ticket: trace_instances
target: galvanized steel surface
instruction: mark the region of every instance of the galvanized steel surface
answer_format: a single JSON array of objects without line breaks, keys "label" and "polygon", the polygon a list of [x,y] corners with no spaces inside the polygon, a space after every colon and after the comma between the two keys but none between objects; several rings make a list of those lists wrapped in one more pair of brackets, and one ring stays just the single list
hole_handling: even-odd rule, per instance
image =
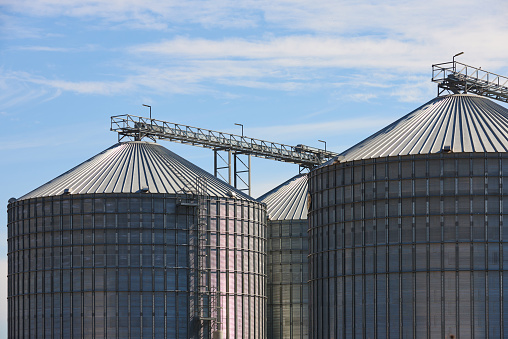
[{"label": "galvanized steel surface", "polygon": [[459,94],[435,98],[427,103],[339,155],[325,164],[325,166],[338,161],[342,162],[390,156],[396,156],[437,153],[450,151],[455,152],[508,152],[508,110],[487,98],[468,94]]},{"label": "galvanized steel surface", "polygon": [[308,284],[308,223],[307,219],[293,220],[268,220],[268,256],[267,311],[268,339],[280,339],[285,338],[304,339],[308,338],[309,309],[308,300],[309,291]]},{"label": "galvanized steel surface", "polygon": [[498,153],[448,153],[381,158],[339,163],[323,167],[311,172],[309,180],[312,204],[309,215],[309,272],[311,323],[309,334],[314,338],[508,338],[508,284],[508,220],[508,152]]},{"label": "galvanized steel surface", "polygon": [[307,204],[308,200],[308,183],[307,174],[299,174],[280,185],[257,199],[257,200],[267,205],[267,215],[270,220],[282,220],[307,219],[308,208]]},{"label": "galvanized steel surface", "polygon": [[[196,271],[192,258],[196,250],[193,241],[196,219],[194,199],[187,195],[163,194],[121,194],[66,195],[19,200],[8,205],[8,254],[9,276],[8,306],[9,338],[171,338],[186,339],[211,338],[211,331],[205,320],[203,327],[206,335],[199,337],[199,323],[193,320],[195,315],[191,304],[195,302],[195,292],[192,281]],[[237,199],[207,198],[206,203],[207,219],[206,232],[208,260],[203,273],[209,286],[216,290],[216,302],[219,308],[220,327],[229,339],[265,339],[266,277],[266,237],[265,208],[257,202]]]},{"label": "galvanized steel surface", "polygon": [[248,195],[232,187],[205,171],[158,144],[145,142],[126,142],[117,144],[104,151],[22,197],[19,199],[61,195],[67,189],[69,194],[116,193],[133,193],[145,191],[151,193],[182,193],[194,191],[198,177],[206,178],[208,195],[229,198],[232,192],[239,198],[253,200]]},{"label": "galvanized steel surface", "polygon": [[507,338],[508,318],[506,308],[508,304],[508,261],[508,223],[505,217],[508,213],[508,110],[483,97],[471,95],[452,95],[434,99],[310,173],[309,180],[311,203],[309,214],[309,238],[310,334],[312,338],[452,338]]},{"label": "galvanized steel surface", "polygon": [[[202,235],[206,260],[201,276],[215,292],[220,327],[226,338],[253,338],[262,339],[266,337],[266,205],[257,202],[159,145],[145,142],[127,142],[114,146],[19,199],[10,201],[8,207],[8,254],[9,270],[8,317],[10,338],[88,337],[93,338],[198,338],[200,323],[192,306],[196,301],[196,259],[198,234],[196,225],[204,220]],[[186,194],[194,189],[198,177],[206,179],[206,195]],[[205,338],[211,338],[212,332],[203,319]]]},{"label": "galvanized steel surface", "polygon": [[267,285],[268,303],[267,313],[268,339],[280,339],[285,338],[304,339],[308,338],[308,236],[307,232],[308,226],[307,214],[308,188],[307,174],[300,174],[290,179],[259,198],[258,201],[266,203],[268,214],[268,281]]}]

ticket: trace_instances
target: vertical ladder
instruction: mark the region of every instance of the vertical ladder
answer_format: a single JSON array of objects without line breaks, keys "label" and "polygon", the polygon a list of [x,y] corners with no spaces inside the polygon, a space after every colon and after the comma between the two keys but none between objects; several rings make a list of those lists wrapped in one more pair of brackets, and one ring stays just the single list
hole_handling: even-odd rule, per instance
[{"label": "vertical ladder", "polygon": [[[180,183],[181,189],[177,191],[177,207],[181,207],[185,208],[184,215],[193,216],[191,225],[188,230],[189,234],[188,262],[189,276],[188,280],[189,296],[189,338],[197,339],[202,337],[200,333],[202,330],[201,320],[200,295],[199,290],[200,280],[199,235],[200,211],[197,185],[191,184],[188,177],[178,171],[174,171],[174,175]],[[192,207],[193,215],[188,213]]]},{"label": "vertical ladder", "polygon": [[215,286],[211,286],[211,280],[209,267],[210,265],[210,247],[208,235],[208,215],[207,182],[205,177],[198,177],[196,184],[196,198],[197,202],[196,215],[196,228],[195,232],[196,236],[196,260],[197,268],[196,272],[197,294],[196,312],[200,323],[200,338],[207,339],[211,338],[212,334],[220,328],[218,300],[218,293]]},{"label": "vertical ladder", "polygon": [[211,339],[213,334],[221,329],[218,300],[219,293],[215,286],[211,286],[210,257],[210,246],[208,232],[208,210],[207,183],[206,178],[201,176],[197,177],[195,186],[181,173],[175,172],[177,178],[181,181],[184,186],[181,191],[185,197],[185,202],[180,198],[178,202],[178,206],[194,207],[194,220],[193,225],[190,230],[189,243],[189,274],[191,331],[190,338]]}]

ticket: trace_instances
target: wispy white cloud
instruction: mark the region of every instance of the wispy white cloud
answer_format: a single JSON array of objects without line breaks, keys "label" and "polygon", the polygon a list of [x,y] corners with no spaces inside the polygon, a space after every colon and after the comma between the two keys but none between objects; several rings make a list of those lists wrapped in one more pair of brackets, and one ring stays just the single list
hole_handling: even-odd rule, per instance
[{"label": "wispy white cloud", "polygon": [[371,93],[354,93],[352,94],[348,94],[346,97],[350,99],[352,101],[360,102],[364,102],[369,101],[378,97],[378,95]]},{"label": "wispy white cloud", "polygon": [[4,99],[2,105],[4,107],[9,107],[24,101],[25,102],[41,98],[45,101],[58,97],[64,91],[73,92],[83,94],[96,94],[109,95],[131,90],[135,88],[132,82],[129,80],[115,82],[111,81],[71,81],[55,79],[49,79],[42,76],[36,76],[27,72],[13,71],[7,71],[0,69],[0,88],[5,90],[0,95],[0,99]]},{"label": "wispy white cloud", "polygon": [[380,117],[370,116],[372,117],[367,117],[310,123],[289,125],[267,126],[249,128],[249,134],[262,136],[262,138],[269,140],[293,140],[301,139],[301,135],[305,135],[308,138],[313,136],[317,137],[323,135],[338,134],[342,133],[347,134],[362,130],[363,132],[367,129],[379,129],[394,121],[392,117]]},{"label": "wispy white cloud", "polygon": [[[35,123],[31,121],[26,124],[26,130],[15,130],[0,136],[0,151],[12,151],[26,149],[38,149],[44,149],[86,142],[90,142],[96,137],[103,138],[103,129],[96,123],[81,122],[73,124],[53,126],[46,126],[42,129],[33,127]],[[28,129],[31,132],[27,133]]]},{"label": "wispy white cloud", "polygon": [[266,81],[254,80],[220,80],[219,83],[225,85],[238,87],[242,87],[256,89],[262,89],[279,91],[292,92],[297,92],[305,90],[312,91],[324,86],[320,84],[313,84],[301,82],[287,81],[275,81],[266,79]]},{"label": "wispy white cloud", "polygon": [[56,136],[46,136],[45,138],[34,140],[5,140],[1,143],[0,147],[0,151],[14,150],[18,150],[28,148],[38,148],[47,146],[51,147],[59,145],[63,143],[61,137],[54,135]]},{"label": "wispy white cloud", "polygon": [[[506,3],[493,0],[488,0],[481,2],[470,0],[452,0],[444,2],[438,0],[420,1],[415,0],[361,1],[342,1],[326,0],[317,2],[309,1],[271,1],[265,0],[262,6],[266,21],[276,23],[282,27],[303,30],[311,30],[317,32],[332,32],[336,34],[370,35],[379,36],[399,36],[401,40],[410,39],[425,39],[431,35],[441,32],[444,38],[453,42],[457,35],[451,39],[448,33],[458,33],[461,29],[474,27],[486,30],[496,31],[495,25],[485,25],[493,18],[501,19],[507,12],[508,7]],[[472,13],[483,13],[475,17],[474,21],[470,20]],[[500,25],[506,27],[504,22]]]},{"label": "wispy white cloud", "polygon": [[[503,19],[508,10],[508,5],[503,3],[493,6],[492,0],[479,4],[473,0],[440,2],[436,0],[423,3],[419,1],[325,1],[262,0],[170,1],[114,0],[106,2],[97,0],[71,1],[55,0],[5,0],[4,6],[12,13],[47,17],[66,16],[95,22],[102,20],[102,28],[130,25],[135,29],[165,30],[180,25],[187,27],[193,24],[214,28],[249,27],[264,27],[255,37],[239,38],[230,30],[227,37],[220,39],[191,36],[177,36],[166,40],[128,47],[121,57],[123,64],[117,66],[122,74],[113,80],[97,75],[94,80],[72,80],[56,76],[50,77],[28,76],[23,81],[56,90],[87,94],[117,95],[146,89],[155,93],[178,93],[182,94],[226,92],[223,87],[264,89],[291,92],[320,90],[348,86],[355,89],[343,96],[349,100],[369,100],[382,93],[392,95],[403,100],[415,100],[422,96],[422,87],[393,87],[408,75],[422,75],[430,73],[430,62],[444,61],[459,50],[465,50],[471,63],[481,62],[490,66],[493,71],[502,66],[508,53],[508,45],[499,42],[508,41],[508,22]],[[29,51],[68,52],[77,50],[67,47],[36,45],[17,47]],[[472,22],[466,18],[481,9],[482,14]]]},{"label": "wispy white cloud", "polygon": [[[10,90],[3,94],[7,100],[3,104],[11,106],[19,102],[43,98],[47,101],[57,97],[64,92],[71,92],[81,94],[108,95],[125,95],[135,92],[143,92],[155,94],[219,94],[223,96],[231,95],[227,89],[240,88],[246,88],[298,93],[349,87],[357,93],[362,90],[373,88],[384,91],[390,90],[395,85],[382,75],[363,74],[363,81],[358,73],[351,76],[324,77],[328,69],[313,68],[289,70],[282,70],[275,65],[267,64],[261,61],[217,60],[205,60],[197,61],[187,60],[172,66],[163,65],[147,66],[131,66],[130,73],[117,80],[75,81],[60,79],[52,79],[23,72],[12,72],[3,75],[19,89],[15,93],[12,85],[6,86]],[[360,96],[356,94],[351,96],[342,96],[351,101],[365,100],[374,96]]]},{"label": "wispy white cloud", "polygon": [[108,81],[79,81],[75,82],[62,80],[57,80],[38,78],[32,78],[31,81],[36,84],[45,85],[60,90],[74,92],[82,94],[94,94],[109,95],[128,92],[132,91],[135,87],[133,83],[129,80],[116,82]]},{"label": "wispy white cloud", "polygon": [[56,47],[52,46],[32,45],[26,45],[22,46],[16,46],[9,48],[13,50],[23,51],[46,52],[60,52],[64,53],[71,52],[82,52],[87,51],[89,52],[97,50],[98,47],[95,45],[88,45],[77,47]]},{"label": "wispy white cloud", "polygon": [[411,76],[392,90],[392,91],[389,95],[396,97],[398,101],[405,102],[422,102],[427,99],[437,94],[437,87],[434,83],[430,82],[428,78],[424,77],[419,77]]},{"label": "wispy white cloud", "polygon": [[[229,38],[220,40],[180,37],[157,43],[152,43],[130,47],[131,52],[152,60],[159,60],[167,56],[173,60],[230,60],[240,66],[240,61],[252,61],[262,62],[264,67],[269,66],[268,72],[279,73],[297,68],[302,70],[326,68],[368,70],[383,70],[387,73],[399,74],[403,72],[425,72],[429,70],[429,60],[439,62],[444,60],[443,52],[449,51],[444,56],[452,55],[464,47],[457,44],[451,44],[447,39],[440,39],[424,42],[412,40],[400,40],[375,36],[353,37],[334,37],[303,35],[293,35],[259,40],[251,40],[236,38]],[[508,53],[508,48],[493,42],[482,50],[491,51],[490,55],[483,55],[483,62],[493,61],[492,67],[498,66],[499,58],[502,53]],[[469,47],[468,55],[473,61],[480,57],[475,48]],[[496,34],[496,39],[508,38],[508,32]],[[481,48],[484,43],[478,42]]]},{"label": "wispy white cloud", "polygon": [[[12,12],[36,16],[63,16],[88,19],[100,19],[113,25],[130,25],[134,28],[155,29],[167,29],[177,25],[194,23],[208,28],[257,27],[268,25],[273,30],[280,28],[285,30],[304,31],[354,37],[364,35],[410,40],[428,41],[438,38],[448,41],[454,47],[465,42],[459,37],[470,32],[472,37],[477,31],[478,36],[488,37],[484,33],[489,32],[497,34],[506,30],[508,23],[504,20],[508,11],[508,3],[496,0],[485,0],[481,2],[473,0],[452,0],[444,2],[439,0],[430,0],[426,1],[408,0],[397,1],[393,0],[382,1],[362,0],[358,1],[334,0],[323,0],[318,2],[307,0],[246,0],[242,1],[228,0],[169,0],[162,2],[154,0],[113,0],[107,1],[89,0],[3,0],[3,6]],[[472,13],[482,13],[477,15],[471,20]]]},{"label": "wispy white cloud", "polygon": [[[426,72],[431,61],[439,62],[465,48],[470,63],[487,62],[494,69],[503,65],[508,51],[508,45],[500,43],[508,40],[508,22],[504,19],[508,11],[508,2],[489,0],[481,2],[470,0],[461,1],[455,0],[445,2],[434,0],[424,2],[412,0],[375,2],[366,0],[360,1],[345,1],[325,0],[317,2],[302,0],[244,0],[187,1],[123,0],[102,1],[94,0],[4,0],[4,6],[12,12],[26,15],[55,17],[62,16],[90,20],[103,20],[99,27],[129,27],[134,29],[171,30],[177,27],[195,24],[205,28],[256,27],[269,28],[261,38],[252,39],[226,38],[220,41],[211,39],[178,37],[163,42],[134,46],[131,51],[147,57],[161,68],[162,59],[169,55],[174,60],[195,60],[228,59],[248,61],[257,60],[263,62],[262,67],[272,66],[271,71],[279,71],[288,68],[358,68],[364,69],[389,68],[393,71]],[[482,13],[471,20],[471,13]]]},{"label": "wispy white cloud", "polygon": [[91,19],[89,18],[100,19],[115,27],[120,26],[141,29],[150,29],[163,30],[167,29],[172,25],[176,25],[184,23],[195,23],[207,27],[252,27],[263,17],[258,9],[243,5],[239,2],[227,0],[203,1],[199,0],[187,1],[170,0],[162,2],[154,0],[113,0],[109,1],[91,0],[78,1],[74,0],[37,0],[33,1],[23,0],[5,0],[4,6],[13,12],[22,13],[35,16],[47,16],[51,17],[62,16]]},{"label": "wispy white cloud", "polygon": [[37,99],[46,101],[58,97],[64,92],[99,95],[126,95],[136,92],[159,95],[174,94],[207,94],[223,96],[236,95],[228,91],[240,88],[245,88],[297,93],[323,91],[337,92],[341,100],[357,102],[368,101],[383,95],[390,95],[402,101],[420,101],[432,95],[429,89],[436,87],[425,77],[407,77],[402,73],[388,73],[380,66],[380,71],[359,70],[349,71],[351,75],[343,75],[340,70],[324,66],[284,67],[275,64],[270,60],[232,60],[208,59],[194,60],[190,57],[179,57],[173,61],[175,65],[168,65],[164,62],[151,65],[129,65],[128,72],[117,80],[74,81],[62,79],[53,79],[24,72],[12,72],[5,75],[14,86],[4,84],[4,88],[9,90],[0,95],[4,97],[3,107],[12,106],[18,103]]},{"label": "wispy white cloud", "polygon": [[72,50],[73,49],[67,48],[58,47],[40,46],[19,46],[14,48],[14,49],[18,50],[27,51],[31,51],[50,52],[68,52]]},{"label": "wispy white cloud", "polygon": [[0,13],[0,38],[7,40],[21,39],[32,38],[40,38],[43,34],[40,28],[33,27],[24,22],[18,18]]},{"label": "wispy white cloud", "polygon": [[[372,37],[358,37],[354,38],[334,37],[318,37],[306,35],[279,37],[266,40],[259,40],[255,41],[235,38],[226,39],[218,41],[214,40],[196,39],[180,37],[167,41],[142,45],[131,48],[132,53],[141,53],[145,56],[163,55],[178,58],[189,58],[198,60],[228,58],[235,60],[263,60],[269,64],[280,67],[314,67],[318,68],[331,67],[350,68],[354,67],[373,68],[399,67],[399,69],[421,68],[422,61],[429,58],[438,56],[440,53],[415,43]],[[399,57],[403,54],[408,54],[408,59]]]},{"label": "wispy white cloud", "polygon": [[55,90],[53,90],[49,87],[45,86],[33,86],[26,73],[7,73],[0,69],[0,109],[5,110],[9,109],[18,105],[37,100],[47,100],[48,98],[55,97]]},{"label": "wispy white cloud", "polygon": [[[394,1],[390,0],[381,2],[365,0],[361,1],[349,1],[323,0],[318,2],[306,0],[246,0],[242,1],[226,0],[180,0],[169,0],[162,2],[154,0],[112,0],[108,1],[92,0],[4,0],[2,4],[13,11],[48,16],[99,17],[110,18],[115,21],[136,19],[140,21],[149,17],[153,20],[163,21],[168,18],[184,21],[193,21],[212,26],[233,25],[251,26],[265,22],[298,29],[313,29],[317,31],[341,31],[358,30],[365,31],[367,26],[382,30],[392,26],[401,31],[407,31],[431,18],[435,20],[433,24],[450,28],[458,23],[453,20],[462,19],[466,24],[470,23],[471,9],[480,9],[487,15],[498,14],[500,18],[508,8],[506,3],[493,0],[487,0],[480,2],[472,0],[453,0],[445,2],[434,0],[424,2],[413,0]],[[481,20],[483,16],[478,16],[475,20]],[[366,18],[372,19],[367,23]]]}]

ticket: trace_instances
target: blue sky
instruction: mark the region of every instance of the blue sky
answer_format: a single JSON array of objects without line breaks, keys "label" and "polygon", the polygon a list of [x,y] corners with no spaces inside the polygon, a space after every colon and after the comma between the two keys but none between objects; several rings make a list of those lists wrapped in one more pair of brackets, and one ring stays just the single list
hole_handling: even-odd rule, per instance
[{"label": "blue sky", "polygon": [[[340,152],[434,97],[437,91],[431,80],[431,64],[450,60],[455,53],[465,51],[458,61],[508,76],[508,2],[499,0],[473,1],[318,1],[218,1],[80,0],[2,0],[0,7],[0,148],[2,188],[0,198],[6,205],[9,197],[19,197],[115,143],[118,137],[109,130],[109,116],[122,114],[149,115],[143,104],[152,105],[153,118],[238,134],[242,131],[233,123],[242,123],[247,136],[294,145],[299,143],[320,147],[319,139],[327,141],[327,149]],[[253,195],[257,197],[298,172],[298,167],[267,160],[253,159]],[[161,141],[163,145],[209,171],[213,171],[213,153],[209,150]],[[6,240],[0,248],[0,337],[6,336]],[[0,219],[7,223],[6,209],[0,209]],[[0,238],[7,239],[6,226],[0,229]]]}]

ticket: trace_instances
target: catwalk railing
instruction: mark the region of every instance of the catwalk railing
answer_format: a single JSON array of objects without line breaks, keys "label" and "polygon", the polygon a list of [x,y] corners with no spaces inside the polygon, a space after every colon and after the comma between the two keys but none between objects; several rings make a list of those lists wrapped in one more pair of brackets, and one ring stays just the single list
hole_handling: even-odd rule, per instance
[{"label": "catwalk railing", "polygon": [[483,70],[479,68],[467,65],[456,61],[442,63],[432,65],[432,81],[438,83],[438,92],[439,96],[445,89],[455,94],[464,93],[471,93],[487,97],[504,102],[508,102],[508,77],[503,76]]},{"label": "catwalk railing", "polygon": [[119,141],[126,137],[132,138],[136,141],[146,137],[153,140],[158,139],[166,140],[224,151],[231,151],[237,154],[249,154],[253,156],[285,162],[298,164],[303,167],[310,168],[320,165],[327,160],[334,157],[339,154],[328,151],[304,145],[292,146],[269,141],[200,128],[153,119],[131,115],[111,116],[111,130],[119,133]]}]

